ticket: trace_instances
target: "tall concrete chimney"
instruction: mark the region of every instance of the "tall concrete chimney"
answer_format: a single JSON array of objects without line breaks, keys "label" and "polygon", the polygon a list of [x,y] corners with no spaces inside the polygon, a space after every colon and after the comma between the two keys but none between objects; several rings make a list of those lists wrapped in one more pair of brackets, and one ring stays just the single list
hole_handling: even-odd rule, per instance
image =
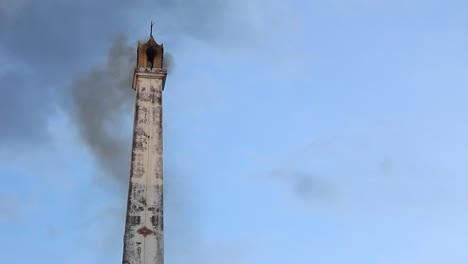
[{"label": "tall concrete chimney", "polygon": [[163,146],[162,137],[163,133],[162,124],[162,93],[164,89],[167,72],[163,67],[163,45],[157,44],[151,33],[149,40],[145,43],[138,43],[137,52],[137,65],[134,72],[132,88],[136,91],[136,97],[133,136],[129,189],[124,240],[123,264],[164,264],[163,211]]}]

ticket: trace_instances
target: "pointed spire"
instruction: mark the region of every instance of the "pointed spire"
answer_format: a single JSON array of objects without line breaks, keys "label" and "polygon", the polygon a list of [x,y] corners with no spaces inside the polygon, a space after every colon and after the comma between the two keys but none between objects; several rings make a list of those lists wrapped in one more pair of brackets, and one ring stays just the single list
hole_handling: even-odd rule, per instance
[{"label": "pointed spire", "polygon": [[154,36],[152,35],[153,29],[154,21],[151,21],[150,32],[150,37]]}]

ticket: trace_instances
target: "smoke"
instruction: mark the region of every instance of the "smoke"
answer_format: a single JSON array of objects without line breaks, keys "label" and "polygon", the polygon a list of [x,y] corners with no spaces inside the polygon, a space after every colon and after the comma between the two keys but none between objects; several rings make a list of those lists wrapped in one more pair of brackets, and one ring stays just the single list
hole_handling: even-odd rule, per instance
[{"label": "smoke", "polygon": [[101,166],[118,182],[124,184],[128,178],[128,163],[130,151],[130,144],[124,144],[130,142],[128,131],[123,125],[122,118],[132,113],[131,105],[133,96],[133,92],[131,88],[132,72],[134,65],[134,50],[128,46],[124,36],[118,36],[109,51],[107,60],[105,64],[96,66],[90,71],[89,75],[76,80],[71,86],[71,97],[72,105],[70,114],[73,120],[77,125],[83,140],[92,151]]},{"label": "smoke", "polygon": [[[115,35],[122,32],[129,36],[132,31],[132,39],[144,37],[147,31],[142,29],[149,25],[150,20],[157,18],[155,35],[175,43],[183,43],[183,39],[187,37],[209,42],[214,45],[234,44],[232,38],[240,39],[240,34],[248,34],[248,19],[239,15],[245,7],[240,3],[233,5],[226,2],[211,0],[196,0],[186,1],[182,0],[164,1],[142,0],[134,2],[124,1],[63,1],[45,0],[40,2],[27,0],[13,1],[0,1],[0,77],[2,92],[0,100],[0,122],[8,128],[0,130],[0,148],[10,147],[12,142],[24,142],[42,144],[49,140],[47,122],[58,108],[68,111],[68,99],[75,91],[69,87],[70,80],[77,79],[80,73],[89,72],[109,47],[109,43]],[[166,54],[165,66],[170,69],[173,65],[172,54]],[[112,99],[123,100],[122,95]],[[24,111],[29,108],[35,111]]]},{"label": "smoke", "polygon": [[272,170],[268,176],[272,180],[274,180],[282,182],[282,187],[285,183],[287,189],[299,200],[306,203],[311,203],[319,201],[329,200],[332,195],[332,190],[331,186],[318,177],[310,173],[303,172],[291,170]]},{"label": "smoke", "polygon": [[174,66],[174,58],[172,54],[166,51],[164,53],[163,68],[167,69],[168,70],[168,74],[170,73]]},{"label": "smoke", "polygon": [[[0,1],[0,79],[3,94],[0,98],[0,121],[6,129],[0,130],[0,150],[12,148],[12,143],[27,144],[29,149],[33,146],[45,146],[50,139],[47,123],[54,117],[54,112],[61,111],[69,113],[72,121],[77,127],[84,143],[89,147],[99,164],[116,182],[123,183],[128,176],[128,163],[130,151],[130,130],[120,124],[132,124],[125,119],[131,117],[134,94],[130,88],[135,54],[135,44],[128,46],[124,37],[112,37],[122,32],[131,32],[144,26],[134,21],[147,22],[157,17],[155,35],[165,35],[165,39],[178,40],[188,37],[210,42],[214,45],[229,43],[223,40],[228,36],[229,41],[238,34],[248,34],[247,19],[235,11],[245,9],[242,3],[232,4],[211,0],[140,1],[133,3],[125,1],[61,1],[45,0],[40,3],[28,0],[14,1]],[[170,71],[174,66],[173,54],[165,52],[164,67]],[[102,56],[107,53],[107,62]]]}]

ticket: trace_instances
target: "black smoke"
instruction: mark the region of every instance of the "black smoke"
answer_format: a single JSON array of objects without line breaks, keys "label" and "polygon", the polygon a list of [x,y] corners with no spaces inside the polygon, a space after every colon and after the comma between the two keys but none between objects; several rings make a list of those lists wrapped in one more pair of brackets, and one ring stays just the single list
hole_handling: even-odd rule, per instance
[{"label": "black smoke", "polygon": [[128,182],[130,146],[129,142],[131,137],[123,118],[132,114],[132,104],[134,96],[131,88],[132,74],[134,65],[134,49],[128,46],[125,36],[119,36],[114,42],[108,53],[108,57],[106,62],[91,69],[88,75],[74,81],[71,87],[71,96],[70,115],[77,124],[82,139],[92,151],[102,168],[119,183],[124,185]]},{"label": "black smoke", "polygon": [[[50,140],[47,129],[48,121],[56,111],[69,112],[70,97],[75,96],[77,84],[72,82],[92,72],[105,63],[110,50],[120,43],[113,43],[116,35],[122,34],[133,38],[126,43],[134,50],[137,40],[145,41],[148,36],[150,21],[156,19],[155,36],[161,43],[159,35],[176,42],[186,37],[195,38],[215,44],[225,43],[226,35],[233,38],[238,34],[247,32],[246,21],[236,12],[238,5],[216,0],[130,1],[123,0],[111,1],[94,1],[90,0],[76,1],[57,1],[53,0],[35,1],[20,0],[0,2],[0,81],[2,89],[0,100],[0,121],[7,129],[0,129],[0,148],[7,148],[13,144],[41,144]],[[85,132],[84,139],[88,142],[87,128],[83,128],[81,123],[76,123],[80,131]],[[167,67],[173,64],[172,55],[166,53]],[[117,88],[107,91],[109,97],[113,91],[120,96],[121,91]],[[103,153],[95,153],[97,158]],[[113,115],[109,120],[115,120]],[[136,36],[135,31],[141,32]],[[73,121],[85,120],[80,118]]]}]

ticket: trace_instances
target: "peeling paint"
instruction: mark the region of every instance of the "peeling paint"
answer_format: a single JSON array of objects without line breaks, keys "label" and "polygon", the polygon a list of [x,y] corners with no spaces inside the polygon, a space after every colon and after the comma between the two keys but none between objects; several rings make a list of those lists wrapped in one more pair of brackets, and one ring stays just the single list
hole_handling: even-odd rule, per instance
[{"label": "peeling paint", "polygon": [[167,72],[163,69],[136,68],[133,87],[136,91],[136,98],[131,167],[124,242],[123,264],[163,264],[164,257],[163,252],[163,175],[162,116],[162,96]]}]

